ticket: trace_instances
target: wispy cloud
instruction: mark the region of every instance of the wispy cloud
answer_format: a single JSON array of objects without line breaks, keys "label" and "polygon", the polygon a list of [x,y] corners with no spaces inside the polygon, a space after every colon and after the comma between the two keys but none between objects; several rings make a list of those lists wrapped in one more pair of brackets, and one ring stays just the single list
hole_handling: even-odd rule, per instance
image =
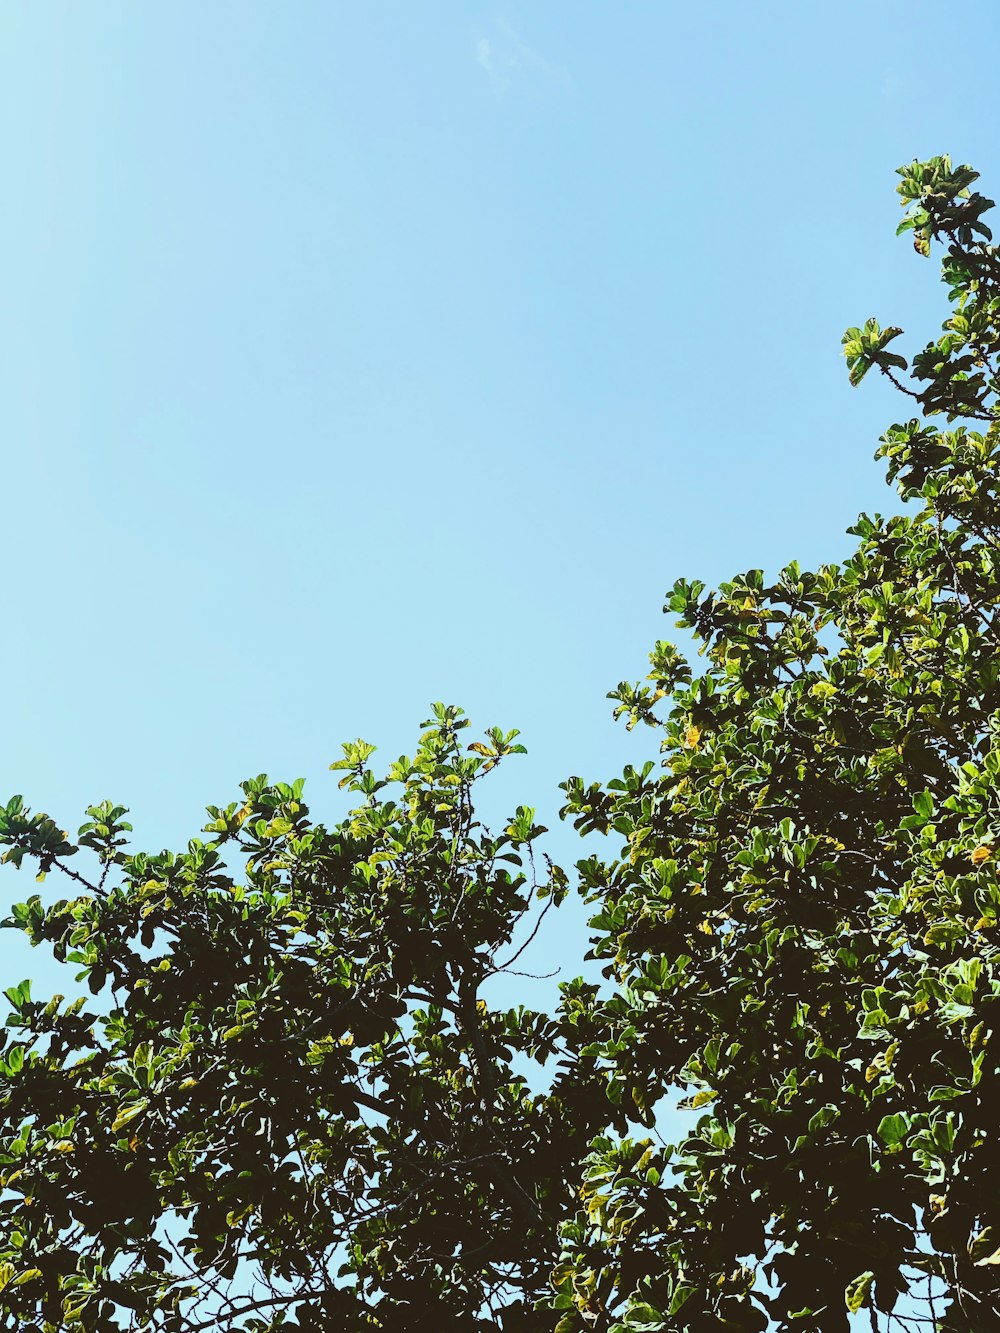
[{"label": "wispy cloud", "polygon": [[490,41],[485,37],[479,37],[476,47],[476,60],[492,78],[495,72],[492,60],[492,53]]},{"label": "wispy cloud", "polygon": [[503,16],[495,19],[493,36],[480,35],[476,43],[475,60],[485,71],[494,87],[499,91],[504,91],[515,83],[529,80],[551,84],[566,89],[572,86],[572,80],[567,70],[549,60],[525,41]]}]

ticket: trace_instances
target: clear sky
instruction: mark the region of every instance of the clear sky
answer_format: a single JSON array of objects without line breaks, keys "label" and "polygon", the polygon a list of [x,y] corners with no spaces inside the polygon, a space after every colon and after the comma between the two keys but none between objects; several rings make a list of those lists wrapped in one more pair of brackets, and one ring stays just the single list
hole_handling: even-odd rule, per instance
[{"label": "clear sky", "polygon": [[[905,410],[879,383],[851,392],[838,350],[842,328],[871,315],[908,327],[910,349],[929,337],[945,312],[935,270],[896,238],[895,166],[940,151],[979,166],[987,193],[1000,191],[996,101],[969,56],[1000,41],[1000,7],[972,0],[956,20],[942,3],[597,3],[592,0],[492,3],[9,1],[0,10],[0,115],[3,132],[0,315],[4,605],[2,783],[75,830],[87,803],[108,796],[130,806],[141,846],[180,846],[199,829],[204,804],[228,802],[246,775],[306,776],[314,808],[326,817],[339,808],[329,764],[344,739],[364,735],[389,759],[410,748],[431,699],[462,703],[478,725],[520,726],[530,754],[497,779],[498,805],[531,803],[553,824],[563,776],[611,777],[625,759],[652,756],[655,740],[614,727],[605,693],[621,679],[642,676],[651,642],[671,633],[660,606],[672,579],[837,558],[858,509],[892,505],[872,455],[880,430]],[[33,891],[29,877],[0,876],[4,903]],[[578,849],[565,828],[551,845],[567,861]]]}]

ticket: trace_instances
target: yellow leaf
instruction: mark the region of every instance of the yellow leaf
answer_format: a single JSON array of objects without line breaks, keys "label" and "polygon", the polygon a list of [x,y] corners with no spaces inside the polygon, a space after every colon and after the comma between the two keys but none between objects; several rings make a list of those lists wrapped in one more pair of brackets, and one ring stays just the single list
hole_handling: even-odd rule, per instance
[{"label": "yellow leaf", "polygon": [[838,693],[838,689],[832,682],[823,680],[817,682],[811,687],[809,692],[811,696],[821,699],[829,698],[834,696]]},{"label": "yellow leaf", "polygon": [[1000,1249],[997,1244],[999,1238],[991,1227],[987,1227],[968,1244],[968,1251],[976,1267],[1000,1265]]},{"label": "yellow leaf", "polygon": [[979,866],[992,858],[994,850],[992,846],[984,844],[976,848],[971,854],[970,860],[974,866]]},{"label": "yellow leaf", "polygon": [[845,1290],[845,1300],[848,1311],[853,1314],[858,1312],[868,1301],[874,1279],[874,1273],[870,1270],[861,1274],[850,1283]]},{"label": "yellow leaf", "polygon": [[692,1108],[697,1109],[711,1101],[716,1095],[715,1091],[711,1089],[705,1089],[697,1093],[692,1099],[691,1104]]},{"label": "yellow leaf", "polygon": [[684,737],[684,747],[688,749],[693,749],[697,747],[701,734],[700,728],[693,724],[687,728]]},{"label": "yellow leaf", "polygon": [[143,1113],[147,1109],[148,1103],[147,1099],[140,1100],[122,1107],[112,1125],[112,1132],[116,1132]]}]

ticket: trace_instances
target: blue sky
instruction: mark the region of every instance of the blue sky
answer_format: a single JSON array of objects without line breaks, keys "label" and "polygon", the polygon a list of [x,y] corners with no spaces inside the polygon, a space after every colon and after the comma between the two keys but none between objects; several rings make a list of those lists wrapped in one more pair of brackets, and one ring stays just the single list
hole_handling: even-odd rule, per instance
[{"label": "blue sky", "polygon": [[[246,775],[306,776],[314,808],[327,817],[340,807],[329,765],[343,740],[363,734],[389,758],[409,750],[431,699],[462,703],[478,725],[520,726],[530,754],[497,779],[492,810],[524,801],[553,823],[563,776],[607,777],[654,745],[611,724],[607,690],[643,674],[651,642],[670,633],[661,600],[673,579],[837,558],[858,509],[891,506],[872,454],[881,429],[904,410],[881,384],[850,391],[838,349],[843,327],[871,315],[907,326],[911,348],[929,337],[945,312],[935,270],[895,237],[894,167],[944,150],[982,170],[987,192],[1000,190],[996,113],[956,56],[955,22],[938,3],[545,3],[27,3],[0,10],[0,100],[5,188],[0,218],[0,402],[5,464],[2,551],[6,582],[2,785],[75,829],[88,802],[108,796],[131,806],[140,846],[182,845]],[[991,2],[963,5],[960,52],[996,46],[1000,12]],[[578,854],[573,834],[558,830],[551,846],[566,861]],[[30,893],[30,880],[5,876],[4,901]],[[571,934],[546,944],[573,971]]]}]

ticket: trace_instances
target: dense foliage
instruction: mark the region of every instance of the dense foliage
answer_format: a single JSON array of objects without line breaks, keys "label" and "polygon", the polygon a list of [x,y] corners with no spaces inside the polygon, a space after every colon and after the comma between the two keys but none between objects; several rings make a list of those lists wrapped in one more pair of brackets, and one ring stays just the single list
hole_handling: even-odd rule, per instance
[{"label": "dense foliage", "polygon": [[[1000,669],[993,616],[1000,601],[1000,267],[971,171],[942,158],[901,169],[900,191],[919,254],[942,241],[951,308],[942,336],[907,363],[875,320],[844,335],[852,382],[876,367],[915,401],[921,415],[887,430],[880,452],[907,502],[904,516],[859,518],[852,558],[808,572],[791,563],[773,582],[754,569],[708,594],[701,583],[678,582],[667,603],[702,646],[698,672],[669,644],[656,645],[649,681],[615,691],[618,713],[659,733],[660,756],[606,784],[567,781],[566,815],[606,837],[577,870],[605,983],[564,982],[553,1014],[491,1007],[489,978],[518,966],[540,915],[565,898],[568,878],[535,849],[543,831],[523,807],[494,835],[474,815],[476,784],[518,747],[513,732],[466,744],[461,710],[437,705],[414,756],[375,774],[370,745],[352,743],[338,765],[357,806],[333,828],[311,819],[300,787],[254,779],[180,855],[131,852],[123,807],[96,805],[75,840],[15,797],[0,813],[4,860],[64,878],[73,896],[15,904],[9,921],[87,981],[93,998],[33,1000],[27,982],[13,988],[0,1061],[0,1328],[14,1331],[478,1329],[510,1333],[847,1329],[853,1314],[875,1328],[926,1326],[953,1333],[1000,1328],[1000,1037],[1000,797]],[[671,1148],[660,1134],[680,1098],[691,1132]]]},{"label": "dense foliage", "polygon": [[[0,1204],[0,1327],[99,1330],[130,1327],[189,1333],[199,1329],[464,1328],[535,1328],[534,1302],[545,1292],[555,1256],[555,1226],[571,1202],[570,1185],[594,1125],[592,1108],[559,1078],[545,1095],[531,1095],[514,1061],[543,1061],[558,1046],[558,1023],[543,1013],[489,1010],[479,990],[498,970],[518,961],[511,938],[535,899],[551,905],[566,892],[557,869],[535,874],[533,811],[519,808],[502,834],[490,837],[474,820],[472,788],[509,753],[523,748],[498,730],[464,750],[462,711],[438,705],[413,759],[400,758],[381,779],[367,766],[374,748],[360,741],[345,747],[343,783],[361,802],[340,826],[328,829],[310,820],[301,785],[246,782],[241,801],[209,812],[208,837],[178,855],[127,855],[122,807],[96,806],[75,842],[14,798],[0,819],[8,860],[29,858],[73,876],[78,896],[44,906],[37,895],[12,910],[15,923],[85,974],[104,1006],[32,1001],[27,983],[6,992],[13,1008],[3,1066],[3,1200]],[[82,848],[97,854],[99,874],[87,880],[67,860]],[[243,868],[238,880],[226,867],[227,848]]]},{"label": "dense foliage", "polygon": [[1000,1328],[1000,1008],[1000,794],[1000,680],[996,612],[1000,597],[1000,376],[1000,258],[981,219],[990,202],[968,191],[977,174],[942,158],[901,169],[900,192],[919,254],[942,240],[951,311],[942,336],[913,358],[911,386],[904,357],[885,349],[902,331],[870,322],[843,338],[853,383],[874,366],[897,382],[925,413],[981,419],[990,428],[938,430],[919,418],[889,428],[879,450],[910,509],[902,517],[861,516],[851,559],[810,572],[792,563],[772,582],[754,569],[707,595],[700,583],[678,582],[667,603],[699,641],[708,666],[698,676],[669,645],[656,646],[650,685],[618,688],[619,711],[662,732],[663,761],[603,787],[567,784],[568,808],[581,827],[615,831],[625,840],[621,859],[581,865],[586,890],[596,905],[597,954],[607,960],[619,992],[597,1012],[602,1039],[588,1048],[612,1089],[639,1119],[674,1086],[705,1111],[690,1137],[672,1152],[630,1138],[601,1141],[587,1161],[583,1215],[564,1231],[567,1253],[557,1275],[570,1329],[601,1328],[626,1301],[625,1328],[743,1329],[846,1328],[848,1313],[867,1308],[873,1327],[926,1320],[954,1333]]}]

